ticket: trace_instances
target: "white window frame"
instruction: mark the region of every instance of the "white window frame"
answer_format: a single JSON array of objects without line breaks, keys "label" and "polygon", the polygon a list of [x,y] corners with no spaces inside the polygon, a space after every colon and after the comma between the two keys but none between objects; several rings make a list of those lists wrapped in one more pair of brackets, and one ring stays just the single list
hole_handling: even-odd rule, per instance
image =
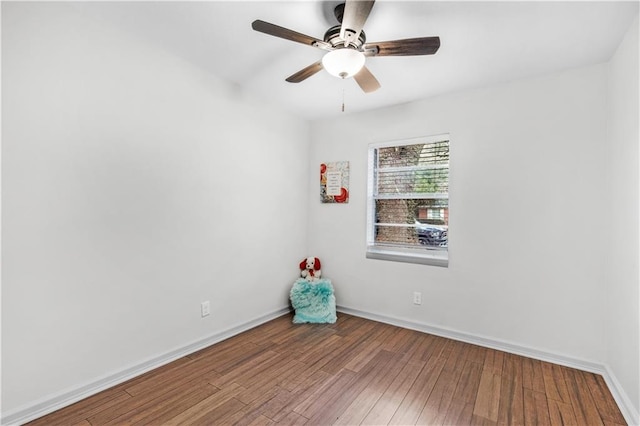
[{"label": "white window frame", "polygon": [[447,141],[451,147],[450,134],[443,134],[369,144],[368,155],[367,207],[367,236],[366,257],[372,259],[423,264],[435,266],[448,267],[449,261],[448,248],[444,250],[437,250],[420,247],[413,248],[409,247],[375,244],[375,205],[376,197],[374,193],[376,189],[376,177],[375,150],[381,148]]}]

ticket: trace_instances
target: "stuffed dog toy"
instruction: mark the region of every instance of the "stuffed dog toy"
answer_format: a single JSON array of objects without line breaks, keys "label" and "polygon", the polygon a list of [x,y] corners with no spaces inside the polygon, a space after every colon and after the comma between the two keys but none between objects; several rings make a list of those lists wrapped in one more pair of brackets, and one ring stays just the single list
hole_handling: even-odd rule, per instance
[{"label": "stuffed dog toy", "polygon": [[316,280],[321,277],[321,264],[319,259],[315,257],[309,257],[302,260],[299,266],[301,273],[301,277],[309,281]]}]

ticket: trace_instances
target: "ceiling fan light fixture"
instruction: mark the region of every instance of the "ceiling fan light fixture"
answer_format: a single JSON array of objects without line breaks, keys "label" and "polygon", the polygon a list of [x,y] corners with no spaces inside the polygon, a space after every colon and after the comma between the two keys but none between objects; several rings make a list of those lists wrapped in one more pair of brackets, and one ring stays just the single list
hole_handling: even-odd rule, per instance
[{"label": "ceiling fan light fixture", "polygon": [[325,70],[334,76],[345,79],[353,76],[361,70],[365,63],[365,57],[363,53],[352,48],[343,48],[331,51],[324,55],[322,59],[322,64]]}]

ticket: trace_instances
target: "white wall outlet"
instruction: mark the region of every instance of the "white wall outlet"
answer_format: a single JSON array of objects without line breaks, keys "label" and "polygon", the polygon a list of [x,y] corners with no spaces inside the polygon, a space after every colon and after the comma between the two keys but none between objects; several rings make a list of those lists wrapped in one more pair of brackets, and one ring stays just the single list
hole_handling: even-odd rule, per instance
[{"label": "white wall outlet", "polygon": [[209,315],[210,315],[210,303],[209,301],[205,301],[201,303],[201,317],[205,317]]},{"label": "white wall outlet", "polygon": [[422,301],[422,297],[421,292],[414,292],[413,295],[413,303],[416,305],[421,305]]}]

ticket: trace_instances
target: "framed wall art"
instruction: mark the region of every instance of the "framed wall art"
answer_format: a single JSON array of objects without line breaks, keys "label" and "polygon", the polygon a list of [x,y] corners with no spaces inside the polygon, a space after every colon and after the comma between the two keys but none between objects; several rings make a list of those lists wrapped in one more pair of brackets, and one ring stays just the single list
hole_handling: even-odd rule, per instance
[{"label": "framed wall art", "polygon": [[349,197],[349,161],[341,161],[339,162],[329,162],[320,164],[320,193],[322,203],[348,203]]}]

